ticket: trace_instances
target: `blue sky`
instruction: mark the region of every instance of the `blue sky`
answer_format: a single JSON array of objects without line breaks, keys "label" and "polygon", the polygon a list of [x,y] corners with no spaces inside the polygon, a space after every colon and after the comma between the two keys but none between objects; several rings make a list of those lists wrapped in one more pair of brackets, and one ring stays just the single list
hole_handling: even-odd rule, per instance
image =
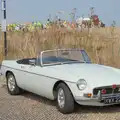
[{"label": "blue sky", "polygon": [[[99,15],[100,18],[105,24],[110,25],[111,25],[113,20],[115,20],[118,26],[120,26],[120,0],[7,0],[7,19],[8,23],[15,22],[24,22],[35,21],[39,20],[43,21],[47,19],[50,13],[51,14],[53,18],[58,11],[64,11],[65,13],[64,17],[67,18],[69,13],[71,12],[73,8],[77,8],[77,16],[81,16],[83,15],[87,17],[89,13],[89,8],[91,7],[95,7],[95,13]],[[1,16],[0,18],[1,20]]]}]

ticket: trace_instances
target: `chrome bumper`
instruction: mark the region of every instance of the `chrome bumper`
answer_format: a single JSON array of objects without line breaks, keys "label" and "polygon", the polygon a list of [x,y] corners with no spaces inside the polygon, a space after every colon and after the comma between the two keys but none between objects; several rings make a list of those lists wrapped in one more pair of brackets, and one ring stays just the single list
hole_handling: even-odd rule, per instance
[{"label": "chrome bumper", "polygon": [[78,104],[83,105],[97,106],[107,106],[116,104],[120,104],[120,100],[118,102],[114,102],[108,101],[108,103],[105,103],[104,100],[107,99],[115,98],[116,96],[116,98],[119,97],[120,98],[120,93],[118,94],[108,94],[104,95],[94,96],[91,98],[81,97],[77,96],[76,95],[75,100]]}]

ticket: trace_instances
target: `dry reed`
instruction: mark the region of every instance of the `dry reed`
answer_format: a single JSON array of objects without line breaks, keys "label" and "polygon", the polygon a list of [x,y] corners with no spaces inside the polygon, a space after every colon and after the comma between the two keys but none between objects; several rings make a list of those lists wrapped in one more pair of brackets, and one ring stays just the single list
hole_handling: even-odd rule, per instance
[{"label": "dry reed", "polygon": [[[8,54],[7,59],[16,59],[20,58],[33,57],[37,56],[37,53],[43,50],[49,49],[62,48],[79,48],[84,49],[87,51],[93,62],[94,63],[96,63],[108,65],[120,68],[120,61],[119,63],[120,55],[120,28],[109,27],[103,28],[98,28],[90,30],[86,30],[82,32],[75,30],[67,30],[63,28],[56,28],[54,25],[53,27],[47,30],[42,30],[31,32],[24,32],[26,33],[20,32],[8,33]],[[3,40],[1,40],[0,43],[0,61],[2,61],[4,59],[3,54]]]}]

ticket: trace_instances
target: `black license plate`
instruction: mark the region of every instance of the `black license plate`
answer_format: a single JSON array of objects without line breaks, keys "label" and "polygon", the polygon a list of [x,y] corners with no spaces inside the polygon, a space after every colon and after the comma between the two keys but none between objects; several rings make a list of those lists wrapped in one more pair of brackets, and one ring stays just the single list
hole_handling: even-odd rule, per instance
[{"label": "black license plate", "polygon": [[119,103],[120,103],[120,97],[112,97],[104,99],[104,103],[106,104]]}]

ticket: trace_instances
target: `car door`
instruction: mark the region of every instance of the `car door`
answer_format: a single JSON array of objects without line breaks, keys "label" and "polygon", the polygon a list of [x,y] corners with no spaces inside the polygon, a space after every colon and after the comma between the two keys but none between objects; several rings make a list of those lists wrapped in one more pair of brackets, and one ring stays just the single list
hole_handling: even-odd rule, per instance
[{"label": "car door", "polygon": [[50,72],[49,66],[48,68],[46,68],[39,66],[31,65],[27,65],[25,66],[24,66],[20,69],[22,69],[24,73],[23,72],[24,79],[23,84],[24,82],[24,89],[26,90],[37,94],[48,98],[50,99],[54,99],[53,94],[53,87],[55,83],[57,80],[48,76],[47,77],[47,72]]}]

